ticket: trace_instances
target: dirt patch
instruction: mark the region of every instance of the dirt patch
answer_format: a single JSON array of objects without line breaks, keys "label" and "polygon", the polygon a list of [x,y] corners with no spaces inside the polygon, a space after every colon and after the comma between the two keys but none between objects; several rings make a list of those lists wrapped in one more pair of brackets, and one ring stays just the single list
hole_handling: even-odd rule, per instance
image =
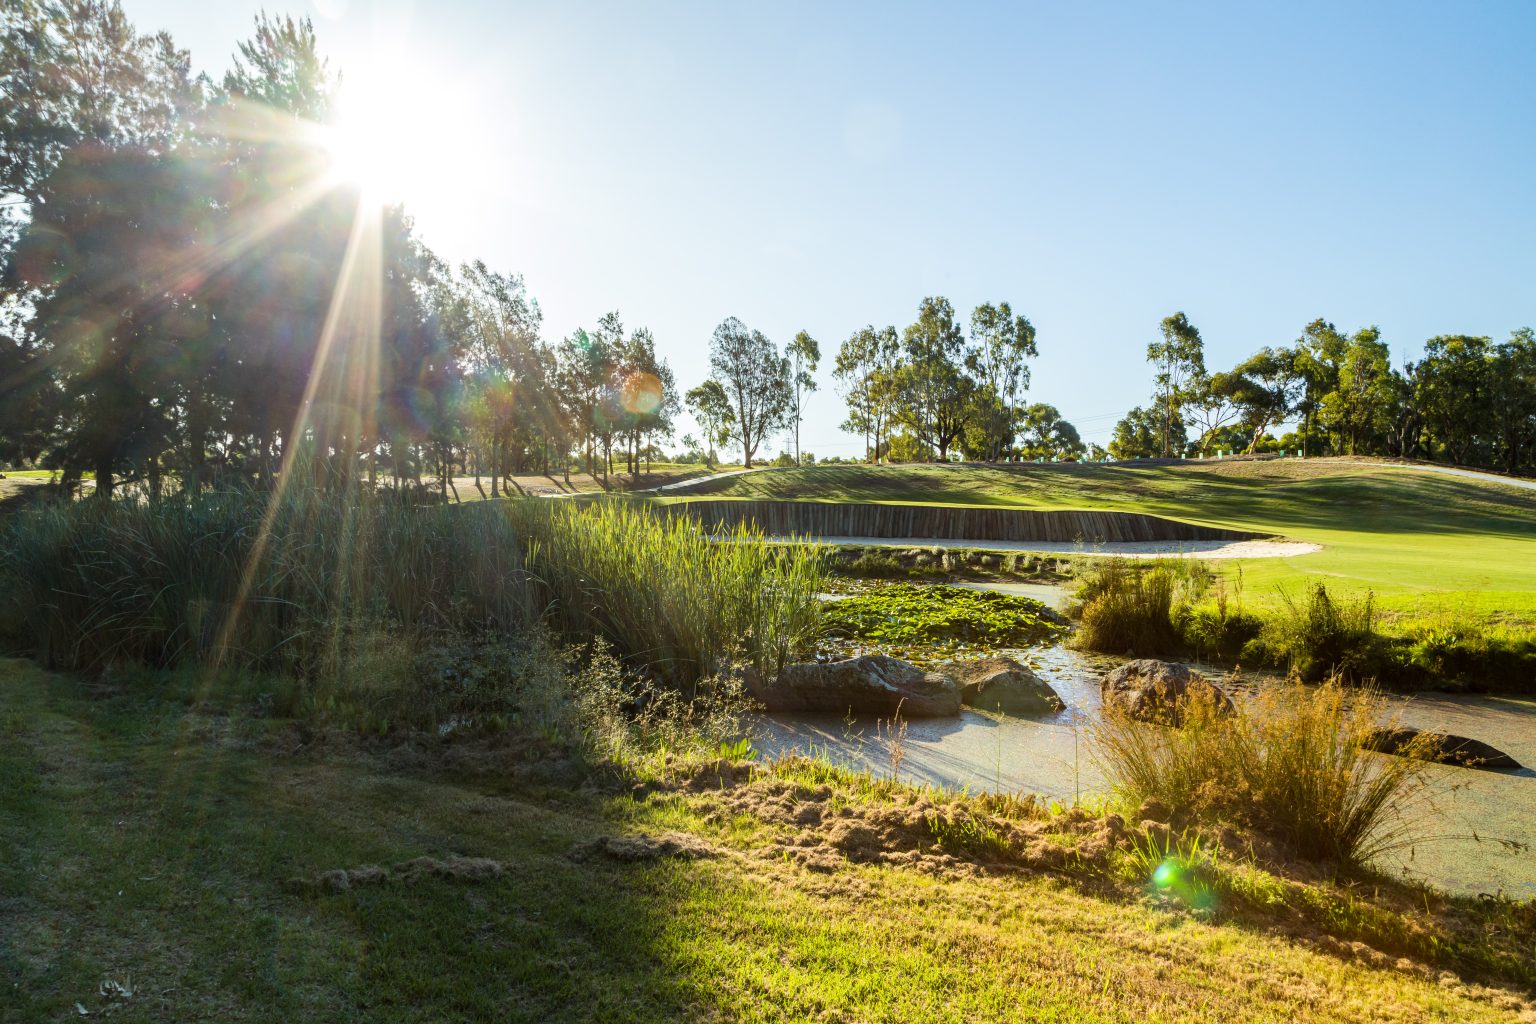
[{"label": "dirt patch", "polygon": [[334,893],[393,883],[410,886],[433,878],[458,883],[480,883],[500,879],[506,871],[501,862],[485,858],[451,856],[444,859],[422,857],[399,863],[388,869],[375,865],[325,871],[309,879],[295,879],[290,882],[290,887],[301,891]]},{"label": "dirt patch", "polygon": [[624,863],[633,863],[666,859],[694,860],[715,857],[719,852],[714,847],[692,836],[680,833],[665,833],[658,835],[644,835],[600,836],[573,846],[566,856],[573,861],[583,862],[598,858],[604,858]]}]

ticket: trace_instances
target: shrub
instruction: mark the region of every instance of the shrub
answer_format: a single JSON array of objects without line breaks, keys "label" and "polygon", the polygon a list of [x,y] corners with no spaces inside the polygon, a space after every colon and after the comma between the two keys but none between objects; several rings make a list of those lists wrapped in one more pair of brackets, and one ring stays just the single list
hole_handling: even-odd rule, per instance
[{"label": "shrub", "polygon": [[1231,822],[1261,831],[1300,857],[1355,866],[1404,843],[1409,827],[1404,811],[1426,784],[1425,764],[1412,756],[1392,757],[1367,753],[1363,744],[1377,727],[1384,704],[1371,691],[1347,693],[1337,676],[1314,688],[1295,683],[1270,688],[1238,701],[1236,714],[1222,715],[1210,702],[1188,702],[1180,729],[1148,726],[1109,708],[1090,738],[1092,753],[1121,797],[1136,805],[1153,797],[1175,814],[1193,822]]},{"label": "shrub", "polygon": [[1144,566],[1117,559],[1107,559],[1090,566],[1077,592],[1077,598],[1082,604],[1076,642],[1080,648],[1101,652],[1152,655],[1176,653],[1184,642],[1174,621],[1174,603],[1179,581],[1175,571],[1166,566]]},{"label": "shrub", "polygon": [[1385,662],[1383,641],[1375,628],[1374,597],[1369,593],[1355,600],[1337,600],[1330,595],[1325,584],[1319,581],[1311,584],[1305,606],[1299,606],[1289,594],[1283,594],[1285,609],[1268,619],[1251,647],[1254,654],[1284,667],[1308,681],[1316,681],[1332,675],[1353,681],[1379,678]]}]

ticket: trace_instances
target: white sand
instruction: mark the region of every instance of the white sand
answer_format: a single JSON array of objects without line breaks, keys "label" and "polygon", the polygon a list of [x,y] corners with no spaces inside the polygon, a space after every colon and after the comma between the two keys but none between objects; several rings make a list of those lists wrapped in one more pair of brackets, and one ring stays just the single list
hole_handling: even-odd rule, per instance
[{"label": "white sand", "polygon": [[[981,550],[1151,558],[1191,558],[1216,559],[1289,557],[1321,551],[1321,544],[1276,540],[1149,542],[1124,542],[1093,545],[1059,542],[973,540],[923,538],[883,538],[827,536],[813,539],[830,545],[841,546],[853,545],[910,548],[969,548]],[[791,538],[768,538],[782,542]]]}]

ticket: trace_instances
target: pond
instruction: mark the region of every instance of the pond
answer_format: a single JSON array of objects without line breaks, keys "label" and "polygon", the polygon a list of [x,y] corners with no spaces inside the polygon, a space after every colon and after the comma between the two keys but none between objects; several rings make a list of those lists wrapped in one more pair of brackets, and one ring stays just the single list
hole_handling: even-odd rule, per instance
[{"label": "pond", "polygon": [[[1389,697],[1390,713],[1406,725],[1473,737],[1506,751],[1527,768],[1517,772],[1491,772],[1432,765],[1432,797],[1414,810],[1415,833],[1426,837],[1413,848],[1383,859],[1379,866],[1459,893],[1502,892],[1517,898],[1536,898],[1536,770],[1536,701],[1472,695],[1427,693]],[[1039,718],[1017,718],[965,710],[959,718],[908,721],[898,774],[903,781],[1012,793],[1031,793],[1068,803],[1102,796],[1108,787],[1089,754],[1089,734],[1100,713],[1099,678],[1121,660],[1055,647],[1003,652],[1032,667],[1068,704],[1064,712]],[[755,743],[766,756],[797,751],[823,753],[838,763],[888,776],[892,773],[892,747],[885,723],[836,715],[763,715]],[[1059,607],[1062,589],[1029,584],[982,585],[1036,598]],[[1531,851],[1512,853],[1492,839],[1512,839],[1532,845]]]}]

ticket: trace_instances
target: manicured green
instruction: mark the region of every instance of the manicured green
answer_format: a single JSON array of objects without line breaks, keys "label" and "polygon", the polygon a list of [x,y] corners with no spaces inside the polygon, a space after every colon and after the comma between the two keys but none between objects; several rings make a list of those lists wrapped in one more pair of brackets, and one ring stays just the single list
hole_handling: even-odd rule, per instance
[{"label": "manicured green", "polygon": [[968,465],[824,466],[766,471],[698,485],[688,496],[1125,510],[1273,534],[1324,545],[1320,552],[1295,557],[1241,560],[1221,564],[1230,579],[1241,570],[1244,601],[1276,603],[1280,587],[1300,596],[1305,580],[1321,577],[1338,593],[1374,591],[1384,612],[1417,617],[1467,613],[1517,625],[1536,625],[1536,490],[1519,490],[1492,476],[1477,481],[1375,461],[1344,459],[1288,460],[1259,462],[1195,462],[1174,466],[1106,465]]}]

